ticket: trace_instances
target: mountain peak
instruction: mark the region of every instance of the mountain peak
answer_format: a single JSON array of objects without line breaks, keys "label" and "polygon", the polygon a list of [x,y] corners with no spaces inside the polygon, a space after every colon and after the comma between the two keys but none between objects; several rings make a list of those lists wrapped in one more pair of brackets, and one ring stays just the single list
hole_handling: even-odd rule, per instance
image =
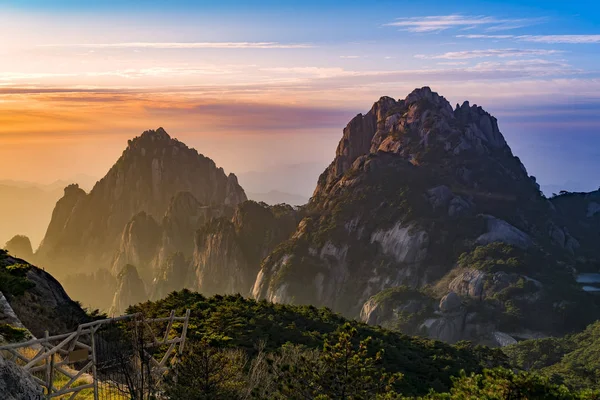
[{"label": "mountain peak", "polygon": [[155,130],[146,130],[140,135],[128,141],[128,146],[127,150],[137,150],[142,151],[148,148],[164,148],[172,145],[180,147],[186,147],[184,144],[173,138],[161,127],[160,127]]},{"label": "mountain peak", "polygon": [[[228,175],[209,158],[168,135],[163,128],[146,131],[128,142],[128,146],[110,170],[94,187],[88,195],[76,186],[67,188],[56,209],[44,242],[40,247],[41,260],[50,266],[63,269],[78,268],[82,265],[88,265],[91,270],[103,265],[112,264],[110,260],[118,249],[120,236],[130,220],[142,210],[157,221],[163,218],[174,196],[181,192],[189,192],[199,203],[209,206],[234,206],[246,200],[246,196],[234,175]],[[58,252],[64,247],[81,249],[79,260],[66,251],[61,255],[72,260],[59,260]]]},{"label": "mountain peak", "polygon": [[152,140],[170,140],[171,136],[161,127],[160,127],[155,130],[148,130],[142,133],[141,137],[144,138],[149,138]]},{"label": "mountain peak", "polygon": [[405,98],[404,103],[408,105],[421,102],[427,102],[432,104],[438,107],[443,108],[452,112],[452,108],[450,104],[444,97],[440,95],[436,92],[432,91],[430,87],[424,85],[424,87],[415,89]]},{"label": "mountain peak", "polygon": [[[328,187],[350,169],[357,160],[364,156],[373,155],[383,152],[397,156],[415,165],[425,165],[442,167],[446,170],[457,168],[467,160],[487,163],[493,159],[497,159],[492,164],[502,164],[514,179],[520,180],[526,177],[526,171],[518,159],[514,157],[498,127],[497,120],[479,106],[466,102],[454,109],[444,97],[425,86],[414,90],[403,99],[397,101],[389,97],[381,97],[366,115],[358,114],[345,128],[333,162],[320,178],[315,194],[321,193],[323,188]],[[466,178],[466,185],[474,183]]]}]

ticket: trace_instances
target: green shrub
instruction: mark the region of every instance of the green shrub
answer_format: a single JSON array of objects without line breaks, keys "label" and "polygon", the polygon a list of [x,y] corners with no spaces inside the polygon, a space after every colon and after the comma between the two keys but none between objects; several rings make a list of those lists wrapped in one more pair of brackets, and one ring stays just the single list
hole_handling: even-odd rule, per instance
[{"label": "green shrub", "polygon": [[11,342],[18,342],[23,341],[29,338],[28,330],[21,328],[15,327],[9,324],[4,323],[0,325],[0,334],[6,341]]},{"label": "green shrub", "polygon": [[4,295],[21,296],[29,289],[35,285],[35,284],[26,278],[27,271],[32,267],[26,264],[25,264],[16,264],[5,267],[0,266],[0,290]]}]

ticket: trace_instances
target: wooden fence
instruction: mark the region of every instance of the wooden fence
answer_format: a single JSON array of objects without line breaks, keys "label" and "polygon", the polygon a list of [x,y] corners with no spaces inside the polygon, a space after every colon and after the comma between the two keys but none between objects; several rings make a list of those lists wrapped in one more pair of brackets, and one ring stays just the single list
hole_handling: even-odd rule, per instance
[{"label": "wooden fence", "polygon": [[[24,342],[0,346],[0,352],[30,373],[35,381],[43,387],[47,399],[76,399],[79,393],[93,391],[94,400],[114,397],[100,395],[106,391],[98,388],[114,387],[114,392],[126,392],[129,377],[124,375],[128,372],[122,367],[125,353],[128,357],[137,357],[136,361],[127,360],[129,366],[142,369],[144,364],[139,362],[140,357],[147,361],[148,377],[154,377],[157,382],[167,370],[169,365],[184,349],[191,310],[187,310],[185,316],[176,317],[174,311],[166,318],[147,319],[141,314],[133,314],[81,324],[76,331],[65,334],[50,336],[46,333],[45,337]],[[114,332],[119,332],[119,339],[114,339]],[[110,330],[118,325],[119,329],[112,329],[112,336],[109,335]],[[137,352],[125,351],[137,347]],[[114,340],[122,342],[116,346]],[[142,345],[136,347],[136,341]],[[121,332],[136,333],[134,335]]]}]

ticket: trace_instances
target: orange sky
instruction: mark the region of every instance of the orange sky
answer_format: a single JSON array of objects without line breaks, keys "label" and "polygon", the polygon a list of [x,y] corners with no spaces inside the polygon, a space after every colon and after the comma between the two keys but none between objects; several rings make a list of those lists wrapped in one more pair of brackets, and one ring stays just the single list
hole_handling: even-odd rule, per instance
[{"label": "orange sky", "polygon": [[[428,85],[454,103],[469,100],[497,116],[510,145],[541,181],[562,182],[589,169],[582,164],[577,171],[563,152],[564,131],[589,135],[598,128],[597,98],[600,86],[595,60],[600,36],[581,31],[581,18],[573,17],[563,35],[547,35],[556,22],[551,17],[515,7],[509,10],[503,3],[496,9],[458,9],[451,2],[435,8],[442,14],[427,16],[420,2],[405,3],[401,12],[382,3],[371,8],[346,2],[343,7],[320,4],[305,8],[257,9],[243,3],[233,8],[193,4],[180,9],[122,8],[111,2],[32,9],[0,6],[0,160],[0,179],[49,182],[85,173],[100,179],[125,149],[127,140],[146,130],[160,127],[212,159],[228,173],[282,168],[291,164],[309,164],[323,169],[332,159],[343,128],[354,115],[366,112],[380,96],[404,97],[414,88]],[[585,152],[593,146],[582,146],[578,160],[599,158]],[[545,139],[548,129],[555,138],[553,144]],[[313,171],[307,180],[317,182]],[[533,151],[546,145],[544,153]]]}]

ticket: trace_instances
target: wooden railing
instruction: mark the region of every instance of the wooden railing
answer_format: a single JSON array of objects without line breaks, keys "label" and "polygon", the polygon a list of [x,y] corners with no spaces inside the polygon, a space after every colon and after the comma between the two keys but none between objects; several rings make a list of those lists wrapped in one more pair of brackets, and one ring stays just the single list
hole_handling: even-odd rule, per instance
[{"label": "wooden railing", "polygon": [[[105,327],[121,322],[128,322],[144,332],[141,349],[149,362],[152,375],[158,377],[162,376],[168,368],[167,364],[184,351],[190,314],[188,309],[183,317],[175,317],[175,310],[166,318],[145,319],[142,314],[133,314],[90,322],[78,326],[76,331],[65,334],[50,336],[46,333],[45,337],[33,339],[25,342],[0,346],[0,352],[29,372],[35,381],[43,387],[48,400],[71,394],[70,399],[75,399],[77,394],[85,390],[93,390],[95,400],[100,400],[99,391],[100,378],[98,368],[98,331]],[[156,354],[152,354],[147,350],[159,348],[168,346],[167,350],[161,353],[160,359],[156,359]],[[84,384],[78,382],[83,376],[91,377],[91,382]],[[56,382],[58,373],[65,382],[57,387]],[[165,324],[164,333],[156,334],[157,327]],[[173,328],[176,321],[182,323],[180,332]],[[78,368],[71,368],[75,364],[79,364]]]}]

